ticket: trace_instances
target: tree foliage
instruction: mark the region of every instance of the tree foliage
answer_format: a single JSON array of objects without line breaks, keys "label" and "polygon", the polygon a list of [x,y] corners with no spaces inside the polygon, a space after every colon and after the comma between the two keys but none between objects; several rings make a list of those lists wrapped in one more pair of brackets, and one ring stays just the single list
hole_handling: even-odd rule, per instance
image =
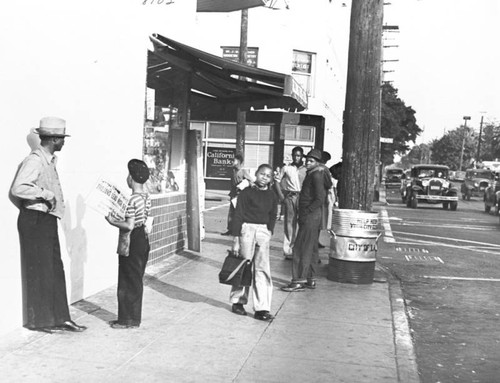
[{"label": "tree foliage", "polygon": [[416,145],[405,155],[402,156],[400,162],[400,166],[406,169],[411,167],[416,164],[422,164],[431,163],[431,150],[430,145],[423,143],[422,144]]},{"label": "tree foliage", "polygon": [[415,143],[417,136],[421,134],[422,130],[416,123],[415,110],[405,104],[398,96],[398,91],[389,83],[385,83],[382,87],[381,129],[381,137],[386,137],[393,138],[393,144],[381,143],[381,161],[385,164],[392,164],[396,153],[405,153],[410,149],[409,142]]},{"label": "tree foliage", "polygon": [[488,123],[483,129],[481,139],[480,156],[480,160],[487,161],[493,161],[500,158],[500,126],[496,125],[492,123]]},{"label": "tree foliage", "polygon": [[[462,126],[451,131],[447,132],[444,136],[431,142],[431,148],[432,152],[431,157],[432,162],[436,164],[447,165],[453,170],[461,170],[466,169],[474,163],[477,153],[478,138],[469,128]],[[460,160],[462,156],[462,169],[460,169]],[[463,147],[463,157],[462,154],[462,145]]]}]

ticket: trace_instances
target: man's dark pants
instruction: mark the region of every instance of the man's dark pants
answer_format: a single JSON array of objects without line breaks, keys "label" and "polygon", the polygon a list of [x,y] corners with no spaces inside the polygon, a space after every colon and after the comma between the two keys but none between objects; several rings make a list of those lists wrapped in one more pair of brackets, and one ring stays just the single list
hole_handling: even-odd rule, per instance
[{"label": "man's dark pants", "polygon": [[70,320],[66,291],[66,284],[63,264],[61,259],[56,217],[43,212],[22,208],[18,218],[18,228],[20,240],[21,256],[21,268],[23,303],[23,326],[30,329],[45,327],[51,327],[63,324],[66,321]]},{"label": "man's dark pants", "polygon": [[318,246],[318,238],[321,225],[322,213],[320,208],[319,208],[299,219],[299,228],[293,249],[292,272],[292,282],[301,283],[314,280],[316,271],[315,268],[318,262],[319,255]]}]

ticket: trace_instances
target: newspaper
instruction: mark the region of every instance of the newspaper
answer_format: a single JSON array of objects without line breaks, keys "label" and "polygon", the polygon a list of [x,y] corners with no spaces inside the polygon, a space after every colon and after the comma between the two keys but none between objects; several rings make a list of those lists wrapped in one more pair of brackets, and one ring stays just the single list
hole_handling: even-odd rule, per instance
[{"label": "newspaper", "polygon": [[90,193],[86,200],[87,205],[99,213],[106,216],[111,213],[113,217],[120,220],[124,220],[129,197],[113,184],[101,178],[99,178],[94,188]]}]

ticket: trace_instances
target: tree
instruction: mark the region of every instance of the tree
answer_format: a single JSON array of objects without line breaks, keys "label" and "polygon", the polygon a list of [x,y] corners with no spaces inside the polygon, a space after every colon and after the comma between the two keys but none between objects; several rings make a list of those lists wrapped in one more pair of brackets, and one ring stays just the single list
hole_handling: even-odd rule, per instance
[{"label": "tree", "polygon": [[401,157],[400,166],[404,168],[409,168],[416,164],[423,164],[430,163],[431,159],[431,149],[429,144],[421,143],[423,144],[416,145],[405,155]]},{"label": "tree", "polygon": [[[477,151],[477,138],[468,127],[462,126],[446,133],[442,138],[432,141],[431,146],[432,153],[431,158],[432,162],[436,164],[447,165],[453,170],[460,170],[467,169],[474,162]],[[462,150],[462,144],[463,146],[463,154],[462,169],[459,169]]]},{"label": "tree", "polygon": [[408,144],[411,140],[414,144],[417,136],[421,134],[422,130],[416,123],[415,110],[405,104],[398,96],[398,91],[389,83],[384,83],[382,86],[381,137],[393,138],[393,144],[381,144],[381,162],[384,164],[393,164],[395,153],[406,153],[410,148]]},{"label": "tree", "polygon": [[492,123],[488,123],[483,129],[481,141],[481,151],[480,156],[482,160],[487,161],[493,161],[496,159],[500,158],[500,126]]}]

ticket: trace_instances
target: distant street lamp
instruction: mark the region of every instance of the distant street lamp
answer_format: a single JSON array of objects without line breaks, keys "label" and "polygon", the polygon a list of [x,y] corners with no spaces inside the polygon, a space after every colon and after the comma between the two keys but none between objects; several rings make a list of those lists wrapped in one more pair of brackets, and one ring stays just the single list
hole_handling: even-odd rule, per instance
[{"label": "distant street lamp", "polygon": [[482,160],[480,159],[481,143],[482,136],[483,120],[484,116],[482,115],[481,117],[479,134],[478,143],[477,156],[476,163],[478,163]]},{"label": "distant street lamp", "polygon": [[459,169],[461,172],[462,168],[463,158],[465,142],[467,130],[467,120],[469,120],[472,118],[469,116],[463,116],[464,122],[464,127],[463,140],[462,144],[460,162]]}]

